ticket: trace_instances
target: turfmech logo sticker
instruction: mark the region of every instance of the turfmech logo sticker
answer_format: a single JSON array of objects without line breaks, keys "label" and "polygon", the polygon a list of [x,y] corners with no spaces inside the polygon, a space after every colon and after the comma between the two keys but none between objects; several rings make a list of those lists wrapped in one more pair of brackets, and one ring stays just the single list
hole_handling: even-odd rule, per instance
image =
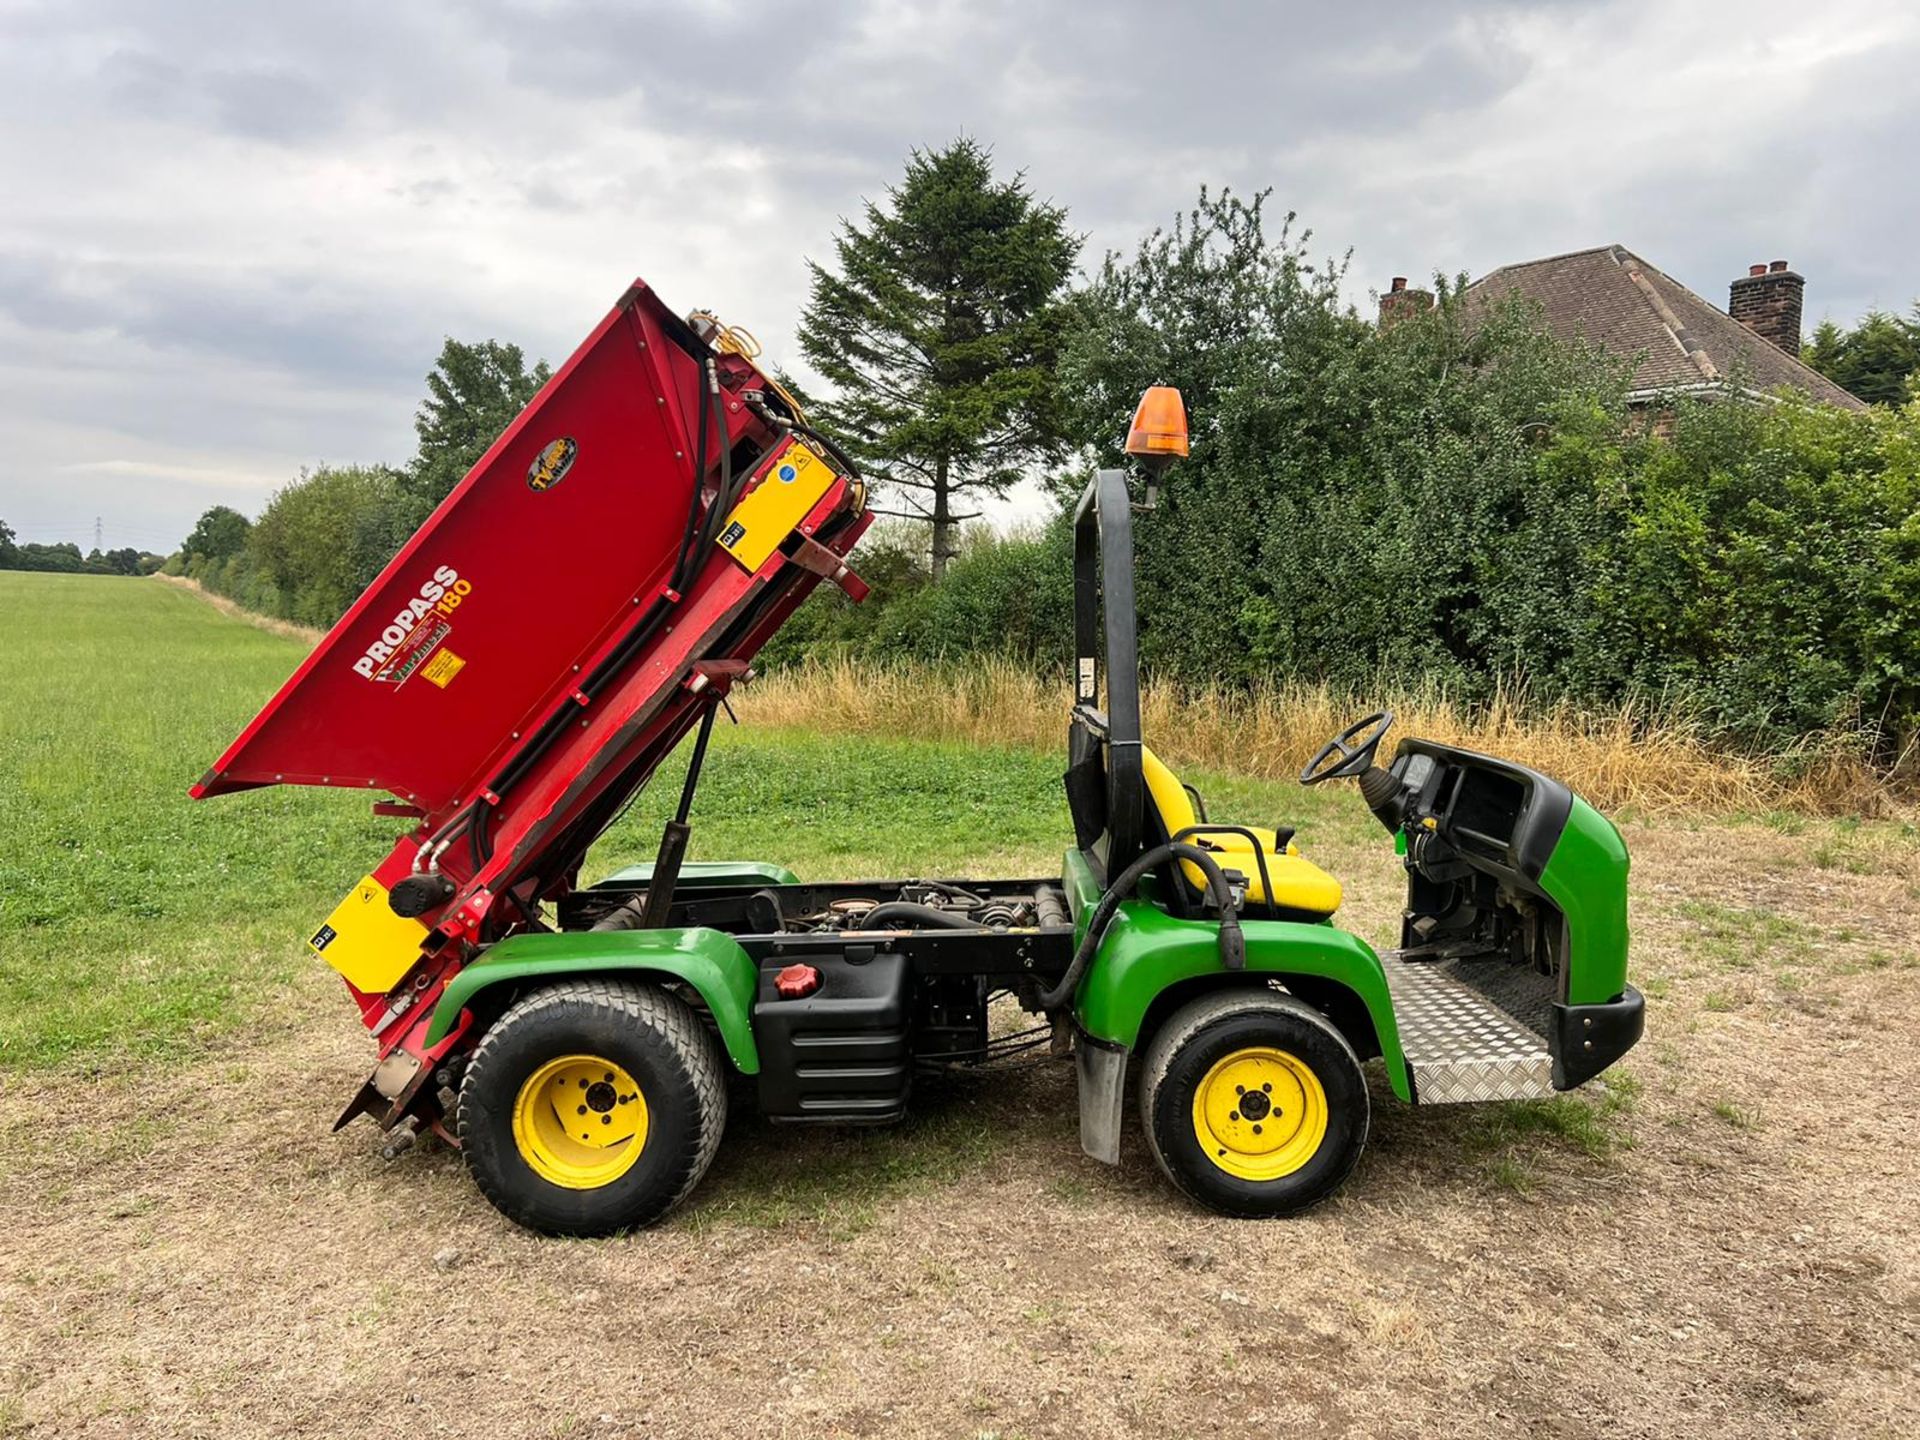
[{"label": "turfmech logo sticker", "polygon": [[[442,565],[421,586],[418,593],[353,664],[355,672],[369,679],[398,687],[421,668],[453,631],[449,618],[473,588],[453,567]],[[466,662],[448,657],[432,667],[429,678],[442,689]]]}]

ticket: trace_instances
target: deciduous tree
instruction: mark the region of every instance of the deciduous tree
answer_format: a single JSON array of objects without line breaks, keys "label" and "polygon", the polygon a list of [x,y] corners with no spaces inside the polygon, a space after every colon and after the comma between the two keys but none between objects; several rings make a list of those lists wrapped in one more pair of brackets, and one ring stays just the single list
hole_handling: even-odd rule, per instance
[{"label": "deciduous tree", "polygon": [[210,560],[223,560],[239,552],[245,545],[251,522],[237,510],[221,504],[204,512],[183,544],[183,549],[189,556],[198,555]]},{"label": "deciduous tree", "polygon": [[529,368],[520,346],[489,340],[469,344],[448,338],[427,381],[428,394],[415,415],[418,451],[406,474],[405,489],[422,504],[414,524],[443,499],[546,382],[552,372],[543,360]]}]

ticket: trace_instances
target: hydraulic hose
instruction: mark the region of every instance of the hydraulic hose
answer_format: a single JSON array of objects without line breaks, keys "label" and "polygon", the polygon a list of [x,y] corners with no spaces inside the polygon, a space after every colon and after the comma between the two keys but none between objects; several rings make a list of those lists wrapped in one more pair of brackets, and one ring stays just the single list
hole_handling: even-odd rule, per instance
[{"label": "hydraulic hose", "polygon": [[1205,874],[1208,890],[1220,912],[1218,943],[1223,964],[1230,970],[1243,970],[1246,956],[1244,936],[1234,909],[1231,890],[1218,861],[1207,851],[1186,842],[1170,842],[1144,852],[1117,877],[1098,901],[1076,953],[1057,986],[1039,995],[1040,1008],[1053,1012],[1070,1000],[1100,944],[1118,905],[1130,894],[1144,875],[1172,859],[1196,863]]},{"label": "hydraulic hose", "polygon": [[906,922],[895,928],[941,928],[973,930],[981,928],[966,916],[932,906],[895,900],[875,906],[856,922],[855,929],[879,929],[894,921]]}]

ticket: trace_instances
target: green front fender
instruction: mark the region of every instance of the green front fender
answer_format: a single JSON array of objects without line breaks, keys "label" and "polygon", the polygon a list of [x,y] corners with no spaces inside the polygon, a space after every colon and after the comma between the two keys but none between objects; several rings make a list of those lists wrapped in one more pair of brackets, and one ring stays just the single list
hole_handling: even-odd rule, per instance
[{"label": "green front fender", "polygon": [[1571,1004],[1604,1004],[1618,999],[1625,989],[1628,957],[1628,880],[1631,860],[1617,826],[1576,796],[1567,823],[1539,878],[1539,886],[1559,908],[1567,923],[1568,948],[1565,1002]]},{"label": "green front fender", "polygon": [[451,981],[436,1004],[427,1038],[428,1046],[443,1040],[482,991],[503,983],[531,981],[542,982],[583,975],[626,974],[673,978],[695,989],[713,1018],[732,1062],[743,1073],[756,1074],[760,1067],[750,1019],[758,982],[758,966],[730,935],[707,927],[669,929],[535,933],[513,936],[489,948]]},{"label": "green front fender", "polygon": [[[1092,1037],[1129,1050],[1134,1048],[1151,1005],[1170,987],[1204,977],[1223,977],[1215,923],[1173,918],[1151,903],[1130,900],[1119,907],[1077,995],[1076,1014],[1081,1028]],[[1317,976],[1347,987],[1364,1006],[1375,1030],[1393,1089],[1403,1101],[1412,1094],[1384,972],[1376,952],[1359,937],[1325,924],[1248,920],[1243,922],[1247,954],[1245,976]]]}]

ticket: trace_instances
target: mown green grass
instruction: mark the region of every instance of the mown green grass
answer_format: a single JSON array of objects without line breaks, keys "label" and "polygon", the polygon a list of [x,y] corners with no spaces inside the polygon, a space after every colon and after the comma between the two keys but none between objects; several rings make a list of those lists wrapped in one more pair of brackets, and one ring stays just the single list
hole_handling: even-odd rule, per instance
[{"label": "mown green grass", "polygon": [[302,957],[297,942],[316,897],[343,887],[339,867],[378,853],[392,823],[372,820],[365,796],[278,789],[221,804],[194,804],[184,792],[300,658],[298,645],[225,618],[192,596],[157,583],[113,578],[0,573],[0,994],[0,1064],[40,1064],[112,1050],[164,1051],[231,1024],[283,984]]},{"label": "mown green grass", "polygon": [[[310,962],[300,942],[353,881],[386,852],[397,822],[372,818],[366,794],[278,787],[196,804],[184,792],[300,660],[300,644],[227,619],[186,593],[138,580],[0,574],[0,651],[7,663],[0,703],[0,945],[0,1063],[41,1064],[112,1051],[165,1052],[240,1023]],[[919,743],[884,744],[728,730],[719,735],[696,810],[696,855],[776,857],[806,875],[860,875],[905,866],[927,874],[1003,866],[1038,874],[1056,866],[1067,828],[1055,762],[1047,757]],[[589,860],[596,874],[650,854],[679,787],[677,762]]]}]

